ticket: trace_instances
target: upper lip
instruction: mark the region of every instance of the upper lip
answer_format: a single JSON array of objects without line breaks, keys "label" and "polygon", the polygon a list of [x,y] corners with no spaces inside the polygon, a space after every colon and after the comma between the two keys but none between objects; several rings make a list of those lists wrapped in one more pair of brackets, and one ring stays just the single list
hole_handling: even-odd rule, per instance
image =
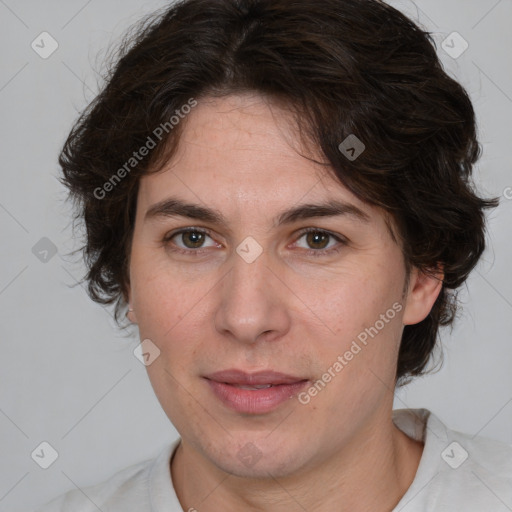
[{"label": "upper lip", "polygon": [[282,373],[269,370],[250,373],[236,369],[230,369],[228,370],[219,371],[205,376],[205,378],[222,383],[241,385],[260,385],[271,384],[275,385],[284,384],[291,384],[307,380],[307,379]]}]

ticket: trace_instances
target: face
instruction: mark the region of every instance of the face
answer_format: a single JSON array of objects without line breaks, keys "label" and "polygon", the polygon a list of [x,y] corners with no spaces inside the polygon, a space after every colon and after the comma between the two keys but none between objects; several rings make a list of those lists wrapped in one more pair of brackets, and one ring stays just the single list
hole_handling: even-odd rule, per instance
[{"label": "face", "polygon": [[[389,419],[392,405],[398,346],[404,324],[420,322],[428,313],[439,289],[414,273],[404,298],[405,269],[400,247],[392,240],[382,211],[362,202],[326,172],[325,168],[300,155],[293,123],[284,111],[257,96],[244,95],[200,101],[188,116],[178,151],[162,172],[141,178],[130,261],[130,302],[134,312],[130,318],[138,324],[141,341],[146,339],[161,352],[147,367],[149,378],[163,409],[180,434],[185,445],[208,464],[240,476],[288,475],[315,467]],[[337,214],[313,216],[303,205],[316,205],[337,202]],[[289,210],[299,210],[299,215],[283,217]],[[204,210],[177,207],[190,203]]]}]

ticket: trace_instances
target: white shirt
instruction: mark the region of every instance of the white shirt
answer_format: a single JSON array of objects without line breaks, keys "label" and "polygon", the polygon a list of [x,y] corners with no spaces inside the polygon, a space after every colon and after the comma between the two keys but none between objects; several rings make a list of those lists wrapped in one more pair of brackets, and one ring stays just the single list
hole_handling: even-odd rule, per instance
[{"label": "white shirt", "polygon": [[[436,416],[426,409],[403,409],[393,411],[393,423],[409,437],[426,443],[413,483],[392,512],[512,512],[512,446],[481,437],[474,437],[448,429]],[[70,491],[47,504],[36,512],[97,512],[99,508],[104,512],[184,512],[175,493],[170,472],[170,459],[179,443],[179,439],[164,448],[156,458],[138,463],[120,471],[105,481],[96,485]]]}]

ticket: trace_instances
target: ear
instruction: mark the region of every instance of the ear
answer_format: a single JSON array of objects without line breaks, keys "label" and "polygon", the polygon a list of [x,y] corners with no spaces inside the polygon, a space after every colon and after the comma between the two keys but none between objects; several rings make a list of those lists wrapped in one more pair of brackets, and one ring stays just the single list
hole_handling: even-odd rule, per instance
[{"label": "ear", "polygon": [[414,267],[411,271],[409,285],[405,302],[405,307],[402,322],[405,325],[411,325],[419,323],[427,317],[431,310],[442,288],[444,274],[440,268],[434,275],[427,274]]},{"label": "ear", "polygon": [[129,287],[128,290],[128,295],[129,296],[125,297],[125,301],[127,302],[129,310],[126,314],[127,318],[129,319],[131,323],[138,324],[137,319],[135,311],[130,311],[130,309],[134,309],[132,305],[131,304],[131,291]]},{"label": "ear", "polygon": [[[137,322],[137,318],[135,312],[136,311],[128,311],[126,315],[128,319],[129,319],[131,323],[135,324],[139,323]],[[131,307],[130,305],[129,307]]]}]

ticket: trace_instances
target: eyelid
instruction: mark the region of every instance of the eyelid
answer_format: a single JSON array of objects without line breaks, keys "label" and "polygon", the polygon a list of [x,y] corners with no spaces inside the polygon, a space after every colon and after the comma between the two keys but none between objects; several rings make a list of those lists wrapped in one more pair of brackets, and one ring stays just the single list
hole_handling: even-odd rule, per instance
[{"label": "eyelid", "polygon": [[296,240],[305,234],[312,232],[317,233],[323,233],[328,235],[334,238],[340,242],[348,243],[348,239],[342,235],[337,233],[334,233],[329,230],[323,228],[310,227],[304,228],[298,231],[296,235]]},{"label": "eyelid", "polygon": [[309,255],[316,257],[329,256],[336,253],[340,252],[341,249],[348,245],[349,241],[347,238],[340,234],[336,234],[326,229],[313,227],[309,227],[300,230],[295,236],[295,241],[292,243],[295,244],[304,235],[312,232],[325,234],[334,239],[339,243],[337,245],[328,249],[303,249],[302,251]]},{"label": "eyelid", "polygon": [[[303,249],[301,250],[309,255],[319,256],[326,255],[337,252],[341,249],[339,245],[346,246],[349,242],[347,238],[340,234],[336,234],[324,228],[310,227],[299,229],[299,231],[294,235],[293,245],[303,236],[311,232],[325,234],[333,238],[338,242],[338,247],[334,247],[329,249]],[[189,227],[180,228],[165,235],[162,240],[163,245],[167,245],[175,236],[189,232],[198,232],[206,235],[213,239],[211,229],[192,226],[187,226]],[[201,254],[209,249],[208,248],[188,249],[184,249],[178,246],[178,247],[172,251],[184,253],[182,254]]]},{"label": "eyelid", "polygon": [[[210,229],[191,226],[189,227],[181,228],[170,232],[164,235],[162,242],[165,245],[169,243],[172,239],[178,235],[189,232],[196,232],[204,234],[208,236],[213,239],[211,230]],[[201,248],[196,250],[192,249],[182,249],[181,247],[177,247],[177,250],[182,252],[193,253],[191,252],[197,253],[202,251],[205,249]]]}]

